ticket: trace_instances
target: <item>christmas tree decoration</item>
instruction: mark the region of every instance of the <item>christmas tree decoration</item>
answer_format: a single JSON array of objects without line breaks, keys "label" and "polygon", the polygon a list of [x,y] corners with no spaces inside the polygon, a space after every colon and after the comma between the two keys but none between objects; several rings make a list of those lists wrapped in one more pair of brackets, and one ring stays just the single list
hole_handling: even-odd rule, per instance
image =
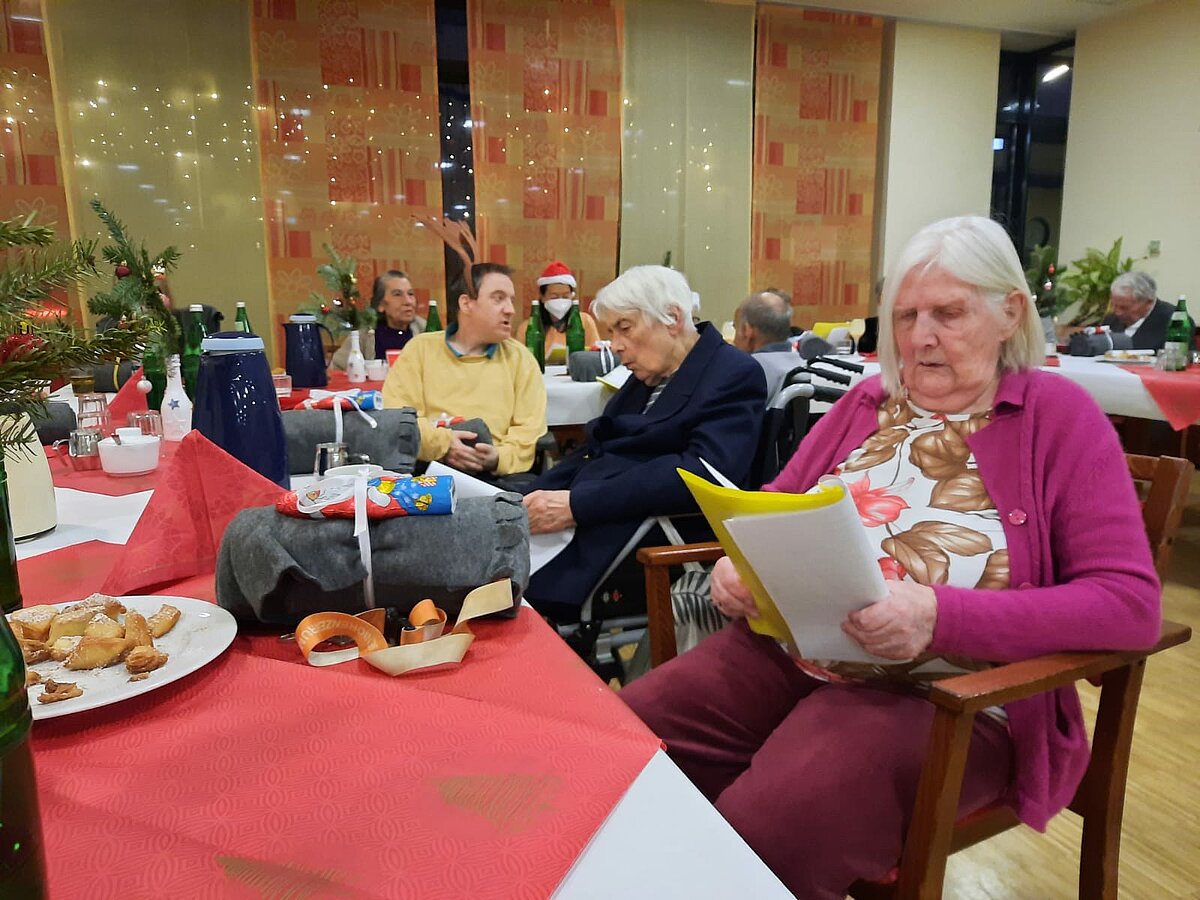
[{"label": "christmas tree decoration", "polygon": [[114,244],[102,248],[102,257],[113,266],[116,280],[110,291],[95,294],[88,302],[89,310],[98,317],[107,317],[118,323],[148,318],[157,325],[163,349],[168,353],[180,353],[180,326],[163,298],[160,282],[177,264],[181,254],[174,246],[168,246],[153,258],[142,243],[135,246],[123,223],[96,198],[89,203],[107,229]]},{"label": "christmas tree decoration", "polygon": [[317,273],[331,291],[337,292],[335,296],[328,298],[315,290],[297,311],[315,315],[320,322],[328,328],[335,338],[339,338],[347,332],[364,328],[374,328],[377,317],[376,311],[367,304],[361,303],[361,296],[357,286],[357,264],[355,258],[348,256],[342,258],[330,244],[323,244],[323,248],[330,257],[330,262],[317,267]]},{"label": "christmas tree decoration", "polygon": [[[155,324],[145,318],[130,322],[126,328],[111,330],[88,338],[69,323],[69,310],[50,294],[96,272],[93,242],[78,242],[65,247],[54,247],[55,237],[52,227],[33,224],[33,216],[0,222],[0,249],[4,254],[0,272],[0,334],[6,335],[0,343],[0,407],[6,414],[0,418],[0,449],[24,444],[32,437],[32,420],[45,412],[45,388],[52,379],[65,377],[72,368],[136,356]],[[57,303],[58,315],[53,318],[32,312],[52,309]]]}]

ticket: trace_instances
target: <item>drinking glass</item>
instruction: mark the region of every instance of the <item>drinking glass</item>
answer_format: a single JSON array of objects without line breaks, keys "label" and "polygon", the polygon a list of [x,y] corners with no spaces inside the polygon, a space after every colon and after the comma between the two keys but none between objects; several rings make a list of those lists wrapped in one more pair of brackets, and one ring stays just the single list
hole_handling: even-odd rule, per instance
[{"label": "drinking glass", "polygon": [[852,353],[857,353],[858,349],[859,339],[865,334],[866,328],[866,323],[864,318],[855,318],[849,321],[848,330],[849,335],[853,340]]},{"label": "drinking glass", "polygon": [[108,412],[107,401],[104,395],[99,393],[86,393],[77,396],[77,427],[82,430],[92,429],[102,431],[106,431],[108,427]]},{"label": "drinking glass", "polygon": [[68,376],[74,395],[77,397],[87,394],[91,394],[95,392],[95,378],[94,369],[90,367],[81,367],[71,369]]},{"label": "drinking glass", "polygon": [[152,411],[136,411],[128,413],[128,422],[130,426],[139,428],[141,434],[145,435],[163,437],[161,412],[150,410]]}]

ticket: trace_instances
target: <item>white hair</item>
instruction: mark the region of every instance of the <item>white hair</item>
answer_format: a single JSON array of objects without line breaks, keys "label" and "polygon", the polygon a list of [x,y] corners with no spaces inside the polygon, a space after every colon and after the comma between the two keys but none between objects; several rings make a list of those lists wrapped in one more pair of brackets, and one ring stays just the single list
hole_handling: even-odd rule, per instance
[{"label": "white hair", "polygon": [[[685,277],[679,271],[658,265],[634,266],[599,290],[591,307],[592,314],[604,319],[612,319],[623,315],[636,314],[665,325],[671,324],[677,320],[690,326],[693,303],[693,293]],[[674,316],[670,313],[673,308],[679,312]]]},{"label": "white hair", "polygon": [[1039,367],[1045,360],[1045,338],[1035,304],[1027,285],[1022,267],[1010,237],[998,223],[979,216],[964,216],[945,219],[926,226],[913,236],[897,258],[885,282],[879,310],[879,334],[878,349],[884,387],[893,398],[903,393],[900,359],[893,329],[892,314],[897,294],[909,275],[936,267],[972,287],[995,316],[998,328],[1002,323],[1002,311],[1006,297],[1015,292],[1024,298],[1018,329],[1000,346],[999,372],[1013,372]]},{"label": "white hair", "polygon": [[1155,280],[1146,273],[1138,271],[1128,271],[1115,277],[1110,286],[1110,295],[1120,293],[1129,293],[1136,300],[1144,305],[1154,302],[1157,298],[1157,286]]}]

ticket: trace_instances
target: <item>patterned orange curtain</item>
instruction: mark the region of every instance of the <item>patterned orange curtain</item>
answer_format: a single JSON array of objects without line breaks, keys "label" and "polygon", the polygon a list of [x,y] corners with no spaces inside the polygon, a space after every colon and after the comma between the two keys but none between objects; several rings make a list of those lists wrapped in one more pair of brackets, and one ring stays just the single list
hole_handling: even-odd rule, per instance
[{"label": "patterned orange curtain", "polygon": [[752,221],[752,282],[756,289],[772,286],[792,292],[796,321],[804,326],[818,320],[841,320],[866,314],[870,297],[878,111],[882,44],[882,21],[876,18],[763,5],[758,9]]},{"label": "patterned orange curtain", "polygon": [[621,72],[621,28],[619,3],[602,0],[563,3],[553,0],[468,0],[468,16],[477,228],[483,257],[513,266],[519,295],[526,304],[537,295],[536,280],[550,260],[561,259],[575,272],[581,298],[589,299],[616,274],[620,180]]},{"label": "patterned orange curtain", "polygon": [[[5,0],[0,6],[0,118],[0,219],[10,219],[36,213],[35,221],[42,225],[52,224],[61,239],[70,240],[70,230],[49,66],[43,40],[41,7],[38,0]],[[65,302],[66,291],[56,295]]]},{"label": "patterned orange curtain", "polygon": [[272,302],[277,317],[291,313],[313,290],[326,291],[314,269],[326,260],[323,242],[358,261],[358,288],[368,302],[373,278],[387,269],[401,269],[411,276],[423,316],[431,293],[441,295],[445,279],[442,241],[426,229],[416,227],[413,216],[441,215],[441,194],[436,34],[433,0],[255,0],[252,34]]}]

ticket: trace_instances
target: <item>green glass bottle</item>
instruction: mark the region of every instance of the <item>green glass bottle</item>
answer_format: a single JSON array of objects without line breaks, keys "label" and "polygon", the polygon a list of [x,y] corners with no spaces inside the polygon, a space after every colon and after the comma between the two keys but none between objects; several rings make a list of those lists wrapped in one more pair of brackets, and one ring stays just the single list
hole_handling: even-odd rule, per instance
[{"label": "green glass bottle", "polygon": [[579,300],[573,298],[565,333],[568,356],[569,361],[570,354],[586,349],[586,339]]},{"label": "green glass bottle", "polygon": [[540,370],[544,372],[545,368],[545,334],[541,311],[541,305],[539,300],[533,300],[525,337],[525,345],[533,355],[538,364]]},{"label": "green glass bottle", "polygon": [[199,304],[192,304],[189,309],[187,324],[184,335],[184,344],[181,356],[181,369],[188,398],[194,400],[202,350],[202,342],[207,335],[203,323],[203,307]]},{"label": "green glass bottle", "polygon": [[148,409],[156,411],[160,410],[167,383],[167,377],[164,348],[160,339],[151,339],[146,345],[143,353],[142,364],[144,377],[150,382],[151,388],[147,396],[147,403]]},{"label": "green glass bottle", "polygon": [[435,332],[443,330],[438,311],[437,301],[431,298],[429,305],[425,328],[425,332]]},{"label": "green glass bottle", "polygon": [[235,330],[244,333],[253,333],[244,301],[237,301],[236,305],[235,324]]},{"label": "green glass bottle", "polygon": [[[6,620],[0,620],[0,896],[14,900],[44,900],[47,893],[37,789],[29,738],[32,721],[25,681],[25,669],[21,649]],[[0,553],[8,553],[0,562],[0,602],[6,611],[21,605],[12,529],[8,511],[6,478],[0,462],[0,538]]]},{"label": "green glass bottle", "polygon": [[1172,315],[1168,326],[1164,350],[1168,353],[1173,362],[1172,370],[1179,371],[1185,370],[1188,366],[1192,347],[1193,325],[1186,307],[1186,297],[1181,295],[1177,302],[1176,310]]}]

